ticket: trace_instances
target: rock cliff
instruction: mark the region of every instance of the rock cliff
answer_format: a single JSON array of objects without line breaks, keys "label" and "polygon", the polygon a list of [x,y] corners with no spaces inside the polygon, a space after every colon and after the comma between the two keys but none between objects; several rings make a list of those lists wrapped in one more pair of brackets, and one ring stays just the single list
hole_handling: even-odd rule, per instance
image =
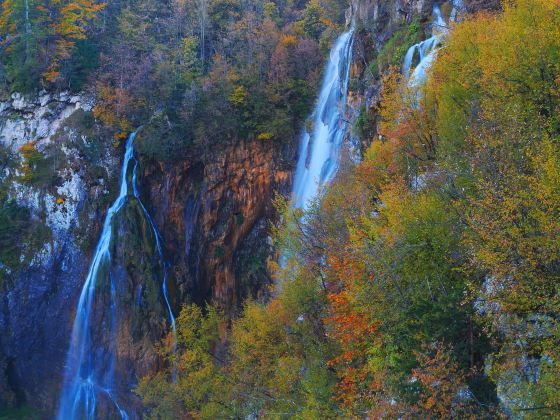
[{"label": "rock cliff", "polygon": [[[0,105],[0,140],[8,158],[1,181],[7,200],[13,200],[23,209],[29,209],[33,222],[46,232],[33,248],[28,246],[21,263],[13,267],[5,266],[0,301],[0,374],[1,399],[4,405],[28,403],[49,413],[55,411],[77,302],[107,209],[116,194],[123,149],[93,118],[91,101],[80,95],[42,93],[33,98],[24,98],[17,94]],[[237,140],[224,143],[212,149],[193,146],[186,158],[169,162],[157,161],[141,156],[137,184],[143,201],[160,233],[169,276],[168,282],[171,305],[176,315],[184,302],[215,302],[229,313],[234,312],[246,296],[259,297],[270,280],[265,265],[269,255],[268,220],[273,215],[272,198],[275,192],[288,193],[295,150],[293,143]],[[163,264],[156,256],[153,234],[137,202],[130,199],[115,221],[112,270],[118,298],[117,375],[122,389],[133,387],[137,379],[156,367],[159,360],[154,346],[168,331],[169,321],[161,291]],[[99,326],[110,322],[110,311],[97,310],[92,316]],[[27,147],[37,156],[30,165],[31,179],[23,175]],[[139,405],[135,398],[125,395],[119,399],[128,407]],[[110,307],[110,295],[101,292],[97,298]],[[112,340],[104,331],[98,341]],[[144,134],[140,131],[137,142],[141,142]]]},{"label": "rock cliff", "polygon": [[171,263],[171,291],[172,305],[178,310],[180,303],[191,300],[201,303],[205,301],[216,303],[227,311],[234,311],[246,296],[260,294],[269,280],[265,264],[269,253],[267,241],[268,231],[268,219],[273,216],[272,198],[276,192],[288,193],[290,184],[292,163],[295,158],[294,147],[288,143],[281,147],[276,143],[265,141],[250,141],[240,140],[213,151],[193,150],[188,158],[174,164],[152,161],[144,161],[141,181],[142,193],[164,238],[164,244]]},{"label": "rock cliff", "polygon": [[[64,359],[74,313],[74,305],[87,269],[92,245],[114,186],[114,177],[119,165],[118,154],[104,132],[91,118],[91,100],[80,95],[42,93],[33,98],[25,98],[15,93],[9,101],[0,103],[0,146],[5,151],[0,196],[4,210],[10,202],[21,212],[29,213],[27,236],[16,239],[25,242],[18,250],[22,252],[11,266],[3,265],[0,277],[0,366],[0,382],[5,389],[0,398],[6,404],[30,402],[37,406],[52,409],[57,399],[62,376]],[[29,173],[24,172],[27,164]]]}]

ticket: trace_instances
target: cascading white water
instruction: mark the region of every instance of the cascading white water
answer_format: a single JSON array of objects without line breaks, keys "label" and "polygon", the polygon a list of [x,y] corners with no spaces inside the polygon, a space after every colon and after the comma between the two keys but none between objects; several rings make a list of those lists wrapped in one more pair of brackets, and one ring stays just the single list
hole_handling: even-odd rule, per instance
[{"label": "cascading white water", "polygon": [[331,51],[317,104],[312,115],[314,123],[311,134],[306,131],[302,136],[292,195],[293,205],[300,208],[305,208],[314,197],[316,197],[321,187],[328,183],[334,176],[338,168],[340,151],[348,123],[343,118],[343,112],[345,108],[350,68],[353,34],[353,26],[349,31],[342,34],[336,41]]},{"label": "cascading white water", "polygon": [[[426,78],[426,72],[433,62],[435,55],[443,37],[449,32],[449,25],[443,17],[439,6],[436,3],[433,8],[433,18],[431,26],[432,33],[431,37],[421,42],[410,47],[405,56],[402,68],[402,74],[408,78],[410,87],[422,85]],[[462,5],[461,0],[453,0],[453,8],[449,20],[451,22],[455,22]],[[418,63],[412,70],[413,60],[418,57]]]},{"label": "cascading white water", "polygon": [[[133,195],[140,205],[146,218],[149,222],[155,236],[158,255],[165,266],[162,285],[164,298],[168,309],[173,330],[175,330],[175,321],[168,298],[167,287],[167,267],[163,260],[163,254],[159,234],[149,214],[141,201],[136,184],[136,169],[138,163],[134,157],[133,148],[136,132],[128,136],[121,174],[119,195],[107,212],[102,231],[97,247],[79,298],[65,368],[65,374],[58,415],[58,420],[81,419],[94,419],[98,396],[103,395],[112,402],[122,419],[128,419],[128,413],[118,405],[114,390],[114,379],[116,359],[117,309],[116,286],[108,266],[111,260],[110,247],[112,240],[113,218],[123,206],[129,196],[129,184],[127,180],[130,162],[134,161],[132,184]],[[101,278],[109,281],[111,298],[110,313],[111,343],[94,343],[93,334],[105,326],[93,325],[91,318],[95,299],[96,289]]]}]

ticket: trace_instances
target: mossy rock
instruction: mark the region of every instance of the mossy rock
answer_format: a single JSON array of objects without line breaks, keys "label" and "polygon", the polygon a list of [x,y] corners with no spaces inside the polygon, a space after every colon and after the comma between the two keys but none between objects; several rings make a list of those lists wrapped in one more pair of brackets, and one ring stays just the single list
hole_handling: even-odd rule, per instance
[{"label": "mossy rock", "polygon": [[0,420],[40,420],[45,418],[43,414],[29,406],[21,406],[23,407],[12,408],[0,409]]},{"label": "mossy rock", "polygon": [[[393,34],[385,44],[381,50],[370,64],[370,66],[375,63],[377,66],[377,74],[382,74],[391,66],[401,67],[406,53],[410,47],[425,38],[424,27],[418,18],[416,18],[409,24],[397,30]],[[375,74],[374,70],[370,68],[370,72]]]},{"label": "mossy rock", "polygon": [[23,267],[29,263],[30,259],[44,244],[52,239],[52,233],[50,229],[40,221],[36,220],[31,217],[31,212],[28,208],[18,205],[15,201],[8,199],[6,196],[0,197],[0,268],[0,288],[2,284],[2,278],[6,279],[10,276],[7,275],[8,270],[16,270]]}]

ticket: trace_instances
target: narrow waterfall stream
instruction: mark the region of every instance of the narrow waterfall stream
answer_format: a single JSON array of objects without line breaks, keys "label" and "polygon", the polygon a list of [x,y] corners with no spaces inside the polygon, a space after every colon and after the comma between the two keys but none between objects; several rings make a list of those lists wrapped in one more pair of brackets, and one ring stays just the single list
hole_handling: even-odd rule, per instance
[{"label": "narrow waterfall stream", "polygon": [[292,197],[294,207],[305,208],[314,197],[320,192],[320,188],[332,180],[338,168],[340,151],[348,124],[343,118],[346,102],[351,59],[353,35],[353,24],[349,31],[342,34],[336,41],[331,51],[322,85],[316,106],[312,114],[313,126],[310,133],[306,130],[301,138],[299,156],[295,176]]},{"label": "narrow waterfall stream", "polygon": [[[138,162],[136,159],[134,165],[132,181],[133,193],[135,197],[138,201],[143,211],[143,212],[151,227],[156,241],[156,248],[161,261],[163,262],[164,268],[164,275],[162,285],[163,294],[167,308],[169,312],[170,320],[172,329],[175,335],[176,331],[175,318],[173,314],[169,300],[167,286],[168,268],[168,264],[165,262],[159,233],[152,219],[140,198],[140,194],[136,182]],[[136,132],[130,135],[135,136]]]},{"label": "narrow waterfall stream", "polygon": [[[117,308],[116,285],[109,266],[111,259],[110,249],[113,231],[113,219],[129,198],[129,188],[140,205],[146,219],[151,226],[156,243],[156,249],[164,269],[162,286],[164,299],[169,313],[171,326],[175,331],[175,321],[169,301],[167,290],[167,280],[168,268],[163,258],[160,236],[151,217],[140,199],[140,195],[136,183],[136,173],[138,162],[134,156],[134,142],[137,132],[130,134],[127,140],[121,173],[119,195],[108,210],[100,237],[85,281],[79,297],[65,368],[65,374],[58,415],[58,420],[79,419],[94,419],[99,398],[103,397],[112,403],[122,419],[128,419],[128,414],[118,403],[115,389],[115,381],[117,318]],[[99,337],[99,330],[108,326],[92,322],[92,313],[96,300],[96,292],[102,280],[109,283],[111,300],[110,307],[110,340],[101,342],[94,337]],[[132,179],[129,184],[128,177],[131,160],[133,162]]]},{"label": "narrow waterfall stream", "polygon": [[[352,51],[353,25],[349,31],[342,34],[335,43],[331,51],[317,103],[312,115],[313,125],[310,132],[306,130],[302,135],[292,194],[293,207],[305,208],[313,198],[317,196],[321,188],[332,180],[338,168],[340,150],[348,125],[343,116],[345,110]],[[449,31],[449,25],[442,15],[440,8],[436,3],[433,10],[432,33],[431,37],[409,48],[404,60],[402,72],[408,79],[411,86],[421,85],[426,77],[426,72],[430,66],[443,36]],[[449,22],[456,21],[461,5],[461,0],[454,0]],[[418,63],[413,66],[415,59]]]},{"label": "narrow waterfall stream", "polygon": [[[449,18],[449,22],[445,21],[438,4],[434,4],[433,9],[433,14],[431,26],[431,37],[410,47],[405,56],[402,68],[402,74],[408,78],[408,82],[411,87],[417,87],[423,84],[427,76],[427,71],[430,67],[435,57],[437,50],[440,45],[442,38],[448,33],[450,25],[449,24],[456,21],[462,5],[461,0],[453,0],[453,8]],[[417,64],[413,67],[413,63],[417,60]]]}]

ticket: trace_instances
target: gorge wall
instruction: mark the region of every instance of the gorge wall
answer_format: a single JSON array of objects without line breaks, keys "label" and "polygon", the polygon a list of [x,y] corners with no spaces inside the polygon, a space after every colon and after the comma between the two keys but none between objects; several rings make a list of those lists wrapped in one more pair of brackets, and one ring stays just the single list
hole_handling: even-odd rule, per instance
[{"label": "gorge wall", "polygon": [[[42,92],[36,98],[25,99],[15,93],[9,101],[0,104],[0,144],[4,151],[2,191],[17,203],[16,213],[28,213],[28,217],[20,222],[23,226],[12,225],[17,253],[16,269],[3,268],[0,299],[0,362],[3,371],[0,380],[3,399],[9,403],[20,403],[32,399],[37,406],[51,407],[60,387],[61,371],[73,315],[73,307],[88,265],[91,248],[90,239],[97,234],[99,221],[105,209],[118,164],[118,157],[90,116],[91,104],[87,98],[65,94],[50,94]],[[26,176],[20,166],[25,154],[34,161],[33,165],[40,169],[35,176]],[[87,158],[93,152],[100,157],[94,162]]]},{"label": "gorge wall", "polygon": [[268,282],[266,259],[271,252],[267,243],[268,221],[274,214],[272,199],[276,192],[285,194],[289,191],[295,148],[288,143],[281,147],[269,142],[240,140],[231,143],[218,150],[209,151],[193,150],[187,159],[172,164],[154,161],[145,161],[140,182],[142,186],[142,195],[161,231],[166,252],[170,257],[171,269],[170,293],[173,306],[178,309],[181,302],[192,300],[197,302],[214,301],[227,311],[234,311],[246,296],[256,297]]},{"label": "gorge wall", "polygon": [[[0,124],[2,145],[10,162],[3,162],[2,185],[19,206],[30,211],[30,223],[45,234],[22,249],[21,263],[16,270],[6,270],[1,284],[0,339],[1,394],[4,404],[28,403],[52,413],[56,408],[65,358],[77,301],[98,238],[105,213],[116,191],[122,150],[91,116],[91,103],[80,96],[42,94],[27,100],[17,95],[1,105]],[[159,230],[169,273],[168,286],[171,305],[176,314],[185,302],[215,302],[232,314],[247,296],[260,297],[269,281],[266,264],[270,252],[268,242],[268,220],[273,214],[272,198],[275,192],[288,193],[295,150],[287,141],[281,148],[271,142],[239,140],[218,148],[202,150],[193,147],[186,159],[170,163],[145,159],[141,161],[138,182],[141,197]],[[128,364],[118,368],[120,378],[134,386],[134,381],[158,365],[154,344],[166,334],[168,319],[156,273],[160,268],[153,262],[154,240],[136,205],[128,204],[117,221],[112,267],[123,290],[117,290],[123,307],[117,317],[119,321],[118,353]],[[45,167],[40,179],[26,180],[21,168],[26,158],[26,146],[35,153],[34,170]],[[107,314],[95,313],[96,323],[108,322]],[[143,141],[141,130],[137,141]]]}]

